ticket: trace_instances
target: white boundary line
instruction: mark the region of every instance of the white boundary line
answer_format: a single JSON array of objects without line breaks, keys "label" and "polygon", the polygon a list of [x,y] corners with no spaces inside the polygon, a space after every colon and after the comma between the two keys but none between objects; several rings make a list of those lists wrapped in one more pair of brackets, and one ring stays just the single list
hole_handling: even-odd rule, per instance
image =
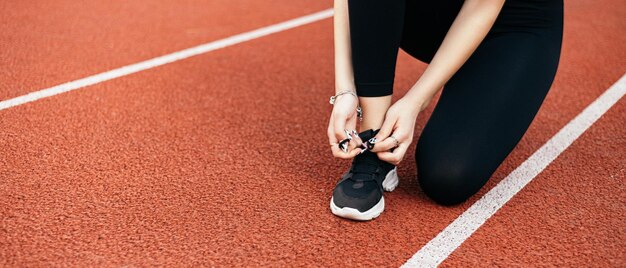
[{"label": "white boundary line", "polygon": [[254,30],[197,46],[122,67],[87,77],[30,93],[0,102],[0,111],[5,109],[59,94],[92,85],[163,65],[233,45],[279,32],[325,19],[333,16],[333,8],[315,13]]},{"label": "white boundary line", "polygon": [[456,219],[434,238],[430,241],[401,267],[435,267],[440,264],[484,223],[549,165],[555,159],[564,151],[583,133],[589,128],[605,113],[626,94],[626,73],[621,78],[592,103],[573,119],[524,162]]}]

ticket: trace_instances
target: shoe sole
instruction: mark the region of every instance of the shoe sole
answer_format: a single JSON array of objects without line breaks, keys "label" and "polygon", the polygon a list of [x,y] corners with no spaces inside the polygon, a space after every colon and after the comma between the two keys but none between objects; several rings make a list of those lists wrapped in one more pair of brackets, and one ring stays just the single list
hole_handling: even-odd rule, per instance
[{"label": "shoe sole", "polygon": [[[365,212],[361,212],[357,209],[346,207],[341,208],[336,205],[333,198],[331,198],[330,206],[332,214],[345,218],[360,221],[366,221],[371,220],[379,216],[384,210],[385,205],[384,198],[382,196],[377,204]],[[383,181],[382,186],[384,190],[390,192],[394,190],[399,183],[399,179],[397,175],[397,167],[396,167],[388,173]]]}]

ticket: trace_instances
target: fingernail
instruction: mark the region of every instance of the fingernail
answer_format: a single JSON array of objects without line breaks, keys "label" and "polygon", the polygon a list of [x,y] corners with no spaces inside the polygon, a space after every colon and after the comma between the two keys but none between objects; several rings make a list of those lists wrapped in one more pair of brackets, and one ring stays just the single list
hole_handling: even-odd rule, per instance
[{"label": "fingernail", "polygon": [[340,149],[345,153],[349,152],[348,151],[347,145],[344,143],[342,144],[340,144]]},{"label": "fingernail", "polygon": [[356,130],[352,130],[352,134],[356,136],[358,136],[358,132]]},{"label": "fingernail", "polygon": [[344,130],[348,139],[351,140],[352,140],[352,137],[350,131],[346,130]]},{"label": "fingernail", "polygon": [[377,140],[375,137],[373,139],[372,137],[369,141],[368,139],[367,145],[367,147],[369,150],[373,149]]},{"label": "fingernail", "polygon": [[368,148],[367,142],[363,143],[362,143],[360,147],[361,147],[361,149],[365,150],[369,149]]},{"label": "fingernail", "polygon": [[362,148],[364,149],[360,150],[359,154],[360,154],[366,151],[368,149],[366,148]]}]

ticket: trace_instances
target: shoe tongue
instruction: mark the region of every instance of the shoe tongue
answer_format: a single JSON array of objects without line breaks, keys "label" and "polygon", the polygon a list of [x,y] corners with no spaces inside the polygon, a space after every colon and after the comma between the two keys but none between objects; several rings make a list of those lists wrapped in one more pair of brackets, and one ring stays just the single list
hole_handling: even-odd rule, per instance
[{"label": "shoe tongue", "polygon": [[[353,159],[352,168],[353,174],[352,178],[357,181],[370,180],[372,179],[372,175],[377,169],[381,162],[378,158],[376,154],[370,151],[365,151],[357,156]],[[365,142],[372,138],[377,134],[379,130],[369,129],[359,133],[359,137]]]},{"label": "shoe tongue", "polygon": [[369,151],[365,151],[354,158],[353,163],[353,178],[358,180],[371,179],[372,175],[377,169],[380,163],[380,161],[375,153]]}]

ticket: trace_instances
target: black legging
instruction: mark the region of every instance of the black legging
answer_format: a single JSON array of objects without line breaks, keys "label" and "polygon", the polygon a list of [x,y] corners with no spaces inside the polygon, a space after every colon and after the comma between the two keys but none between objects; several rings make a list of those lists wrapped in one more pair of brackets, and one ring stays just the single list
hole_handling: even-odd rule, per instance
[{"label": "black legging", "polygon": [[[444,87],[439,100],[417,143],[415,155],[418,173],[417,177],[423,191],[436,202],[447,205],[457,204],[464,201],[479,190],[520,140],[535,116],[551,86],[555,76],[560,56],[563,26],[563,0],[507,0],[490,32],[464,65],[454,74]],[[463,4],[464,0],[349,0],[349,16],[354,77],[358,96],[383,96],[392,94],[397,53],[400,48],[417,59],[429,63]]]}]

